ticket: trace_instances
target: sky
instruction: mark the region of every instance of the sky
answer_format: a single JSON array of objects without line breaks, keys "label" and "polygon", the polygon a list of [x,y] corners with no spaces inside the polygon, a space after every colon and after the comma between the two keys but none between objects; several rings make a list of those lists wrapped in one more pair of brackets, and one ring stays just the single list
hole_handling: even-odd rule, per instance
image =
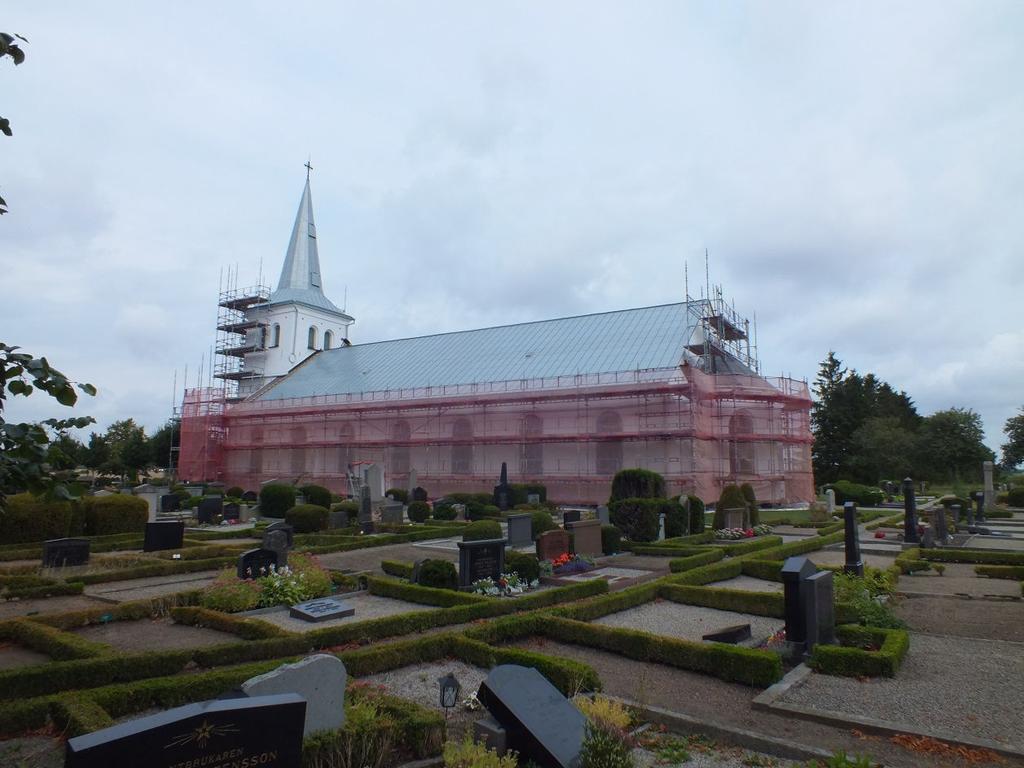
[{"label": "sky", "polygon": [[[226,269],[238,270],[238,284],[276,283],[310,159],[324,292],[356,318],[354,343],[681,301],[688,262],[691,294],[703,283],[706,248],[712,284],[721,284],[741,315],[756,316],[763,373],[812,380],[827,351],[911,394],[923,414],[958,405],[981,413],[990,447],[999,448],[1003,423],[1024,404],[1024,88],[1024,4],[1017,2],[504,2],[55,2],[14,4],[4,12],[3,30],[29,38],[23,66],[0,61],[0,115],[10,119],[14,137],[0,137],[0,191],[11,212],[0,220],[0,339],[47,358],[67,375],[99,387],[73,411],[105,425],[131,416],[152,431],[168,418],[187,365],[190,385],[215,339],[216,297]],[[9,418],[73,415],[44,397],[13,403]]]}]

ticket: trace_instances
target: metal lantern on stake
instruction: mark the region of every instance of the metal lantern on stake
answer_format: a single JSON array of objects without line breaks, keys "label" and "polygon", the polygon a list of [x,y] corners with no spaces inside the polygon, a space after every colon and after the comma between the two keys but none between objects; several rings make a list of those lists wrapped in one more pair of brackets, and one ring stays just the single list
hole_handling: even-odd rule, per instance
[{"label": "metal lantern on stake", "polygon": [[456,706],[461,686],[458,681],[450,671],[449,673],[439,679],[440,706],[445,709],[446,719],[450,710]]}]

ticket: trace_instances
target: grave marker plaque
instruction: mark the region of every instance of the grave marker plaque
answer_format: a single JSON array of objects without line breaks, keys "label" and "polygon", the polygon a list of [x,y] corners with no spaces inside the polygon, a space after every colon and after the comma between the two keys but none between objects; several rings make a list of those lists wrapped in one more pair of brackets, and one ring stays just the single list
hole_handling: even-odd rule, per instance
[{"label": "grave marker plaque", "polygon": [[123,767],[176,768],[183,766],[249,765],[264,768],[291,768],[300,765],[306,702],[296,693],[240,699],[218,700],[187,705],[70,739],[66,746],[65,768],[119,768]]},{"label": "grave marker plaque", "polygon": [[42,567],[59,567],[85,565],[88,561],[90,554],[90,543],[88,539],[76,538],[62,538],[43,542]]},{"label": "grave marker plaque", "polygon": [[459,587],[470,587],[473,582],[486,578],[497,580],[501,575],[504,569],[504,557],[506,541],[502,539],[490,539],[475,541],[463,541],[457,542],[459,549]]},{"label": "grave marker plaque", "polygon": [[148,552],[183,548],[184,522],[176,521],[146,523],[144,538],[143,551]]},{"label": "grave marker plaque", "polygon": [[355,611],[354,607],[337,598],[325,597],[290,606],[289,616],[311,622],[319,622],[328,620],[348,617],[354,615]]},{"label": "grave marker plaque", "polygon": [[243,552],[239,557],[237,565],[237,575],[239,579],[254,579],[266,574],[273,568],[278,567],[278,552],[267,549],[259,548]]}]

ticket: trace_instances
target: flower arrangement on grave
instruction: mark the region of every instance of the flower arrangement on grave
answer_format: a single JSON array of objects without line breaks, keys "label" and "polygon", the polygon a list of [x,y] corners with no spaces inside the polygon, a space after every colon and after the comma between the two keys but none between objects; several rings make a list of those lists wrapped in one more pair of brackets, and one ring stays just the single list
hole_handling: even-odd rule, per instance
[{"label": "flower arrangement on grave", "polygon": [[715,531],[715,538],[719,540],[738,540],[746,538],[751,538],[772,534],[773,528],[769,525],[763,523],[752,528],[729,528],[719,529]]},{"label": "flower arrangement on grave", "polygon": [[233,569],[225,568],[213,583],[204,589],[200,597],[200,605],[211,609],[228,612],[239,612],[261,607],[270,607],[278,605],[290,605],[329,595],[333,589],[330,575],[312,555],[292,554],[291,566],[263,568],[250,579],[238,579]]},{"label": "flower arrangement on grave", "polygon": [[585,572],[591,570],[595,567],[595,559],[586,555],[564,553],[551,561],[544,561],[540,563],[542,575],[549,576]]},{"label": "flower arrangement on grave", "polygon": [[539,581],[527,582],[514,572],[502,574],[497,580],[486,578],[473,582],[471,586],[474,593],[495,597],[510,596],[520,594],[539,585]]}]

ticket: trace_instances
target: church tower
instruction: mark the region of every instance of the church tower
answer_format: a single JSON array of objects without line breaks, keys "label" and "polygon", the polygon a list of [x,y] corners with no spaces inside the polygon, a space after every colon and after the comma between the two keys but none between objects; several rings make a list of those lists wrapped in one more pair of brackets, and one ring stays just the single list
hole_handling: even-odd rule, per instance
[{"label": "church tower", "polygon": [[231,292],[221,297],[221,312],[236,312],[235,318],[219,318],[218,330],[235,334],[233,341],[218,342],[218,352],[231,363],[232,357],[239,361],[217,376],[229,382],[237,381],[237,397],[244,398],[286,373],[317,351],[349,345],[349,328],[355,321],[326,297],[323,288],[308,169],[307,176],[276,290],[256,289]]}]

